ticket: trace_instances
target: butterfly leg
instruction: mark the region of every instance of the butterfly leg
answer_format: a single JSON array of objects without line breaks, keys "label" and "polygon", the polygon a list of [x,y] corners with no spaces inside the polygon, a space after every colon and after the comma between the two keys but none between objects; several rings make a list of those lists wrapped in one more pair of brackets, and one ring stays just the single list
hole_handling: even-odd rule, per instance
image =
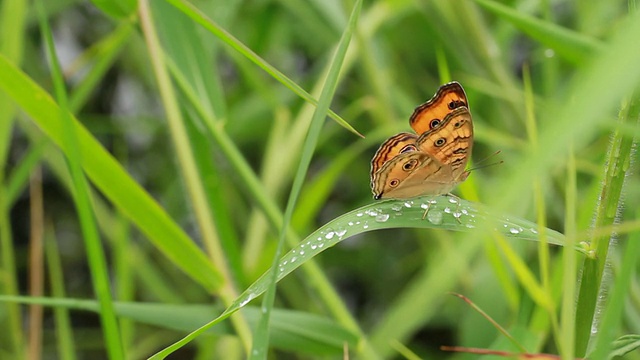
[{"label": "butterfly leg", "polygon": [[449,196],[455,199],[456,207],[455,211],[452,214],[456,220],[459,224],[462,224],[459,218],[461,215],[461,213],[459,211],[460,207],[460,203],[461,199],[455,195],[451,193],[447,193],[446,196]]},{"label": "butterfly leg", "polygon": [[426,218],[432,206],[432,205],[437,204],[437,201],[432,198],[434,197],[429,197],[429,199],[424,202],[426,203],[421,204],[421,208],[425,210],[423,214],[422,219],[423,220]]},{"label": "butterfly leg", "polygon": [[426,205],[422,207],[425,209],[425,210],[423,214],[422,219],[423,220],[425,219],[430,209],[431,205],[431,201],[429,200],[427,200]]}]

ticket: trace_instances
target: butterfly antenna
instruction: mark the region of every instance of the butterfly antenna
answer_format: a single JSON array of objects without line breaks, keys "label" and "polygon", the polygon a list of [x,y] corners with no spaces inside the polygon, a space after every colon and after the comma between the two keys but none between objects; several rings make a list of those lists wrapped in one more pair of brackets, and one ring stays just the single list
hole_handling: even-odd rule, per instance
[{"label": "butterfly antenna", "polygon": [[495,162],[487,164],[485,163],[493,157],[501,153],[501,150],[497,150],[497,151],[483,159],[482,159],[475,164],[475,166],[467,170],[468,171],[472,171],[485,168],[496,165],[499,165],[505,162],[502,160]]}]

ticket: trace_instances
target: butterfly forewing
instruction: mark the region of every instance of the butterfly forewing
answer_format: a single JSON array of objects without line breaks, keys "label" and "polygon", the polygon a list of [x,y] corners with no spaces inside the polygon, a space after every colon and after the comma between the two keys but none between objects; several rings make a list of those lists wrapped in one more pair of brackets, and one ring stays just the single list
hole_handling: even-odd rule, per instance
[{"label": "butterfly forewing", "polygon": [[436,94],[429,100],[415,109],[410,119],[410,125],[419,135],[431,130],[435,129],[450,112],[455,109],[462,106],[468,107],[467,97],[461,85],[456,82],[451,82],[440,87]]},{"label": "butterfly forewing", "polygon": [[443,121],[438,127],[423,134],[416,141],[419,150],[430,155],[443,164],[451,167],[454,180],[464,171],[473,147],[473,128],[470,113],[466,107],[459,107],[444,117]]}]

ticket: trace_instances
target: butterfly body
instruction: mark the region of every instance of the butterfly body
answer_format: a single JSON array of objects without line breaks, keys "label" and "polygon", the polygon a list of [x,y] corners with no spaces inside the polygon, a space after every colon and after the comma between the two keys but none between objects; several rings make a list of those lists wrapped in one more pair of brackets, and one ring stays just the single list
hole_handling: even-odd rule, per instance
[{"label": "butterfly body", "polygon": [[417,107],[410,119],[410,124],[417,134],[401,133],[393,136],[385,141],[376,152],[371,163],[371,187],[375,199],[392,198],[401,199],[424,195],[437,195],[449,193],[456,185],[464,181],[470,173],[465,168],[473,147],[473,126],[466,96],[460,83],[453,82],[441,86],[437,93],[427,102]]}]

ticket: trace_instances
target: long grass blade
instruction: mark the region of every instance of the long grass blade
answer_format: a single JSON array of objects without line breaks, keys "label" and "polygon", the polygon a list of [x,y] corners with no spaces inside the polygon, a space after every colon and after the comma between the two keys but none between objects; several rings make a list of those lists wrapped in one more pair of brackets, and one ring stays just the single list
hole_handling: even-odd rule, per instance
[{"label": "long grass blade", "polygon": [[509,21],[531,37],[552,49],[561,56],[568,60],[578,64],[592,57],[604,49],[603,44],[594,39],[546,21],[529,16],[515,10],[492,0],[475,0],[479,5],[501,17]]},{"label": "long grass blade", "polygon": [[[84,156],[80,159],[84,170],[92,183],[141,229],[161,251],[187,274],[208,289],[216,289],[220,284],[220,276],[203,253],[147,192],[130,177],[124,169],[76,119],[71,117],[74,131],[78,139],[79,150]],[[19,105],[54,143],[66,153],[70,151],[69,146],[64,140],[65,135],[62,129],[62,117],[60,109],[51,96],[6,58],[0,54],[0,71],[3,75],[0,79],[0,88]]]},{"label": "long grass blade", "polygon": [[[604,301],[599,295],[604,286],[609,286],[604,280],[605,268],[612,245],[616,244],[616,235],[612,232],[592,237],[590,246],[595,256],[586,259],[583,268],[581,284],[578,296],[577,313],[581,315],[576,318],[576,351],[578,356],[582,356],[587,352],[589,342],[592,337],[596,312],[599,307],[603,306]],[[604,179],[599,203],[596,210],[594,224],[595,229],[611,225],[620,222],[621,209],[623,202],[623,186],[635,152],[633,138],[626,136],[618,129],[613,135],[608,154],[608,160],[604,169]],[[624,106],[619,115],[619,123],[640,124],[640,99],[637,92]]]},{"label": "long grass blade", "polygon": [[67,158],[73,185],[72,192],[86,248],[89,265],[91,272],[92,284],[100,305],[100,316],[107,352],[110,359],[122,359],[124,355],[123,347],[121,342],[119,329],[114,311],[106,258],[102,246],[89,197],[88,183],[82,171],[79,148],[79,140],[75,133],[72,121],[68,111],[68,101],[62,73],[55,50],[52,34],[45,17],[43,9],[39,1],[40,19],[40,26],[45,43],[55,88],[56,97],[61,105],[59,110],[62,122],[63,140],[69,147]]},{"label": "long grass blade", "polygon": [[[182,11],[196,22],[200,24],[234,49],[242,54],[283,84],[304,99],[314,105],[318,106],[318,101],[307,92],[294,82],[259,56],[236,38],[206,16],[190,3],[182,0],[166,0],[171,4]],[[329,116],[346,129],[359,136],[363,137],[359,132],[333,111],[329,110]]]},{"label": "long grass blade", "polygon": [[354,5],[348,25],[343,34],[339,43],[325,82],[317,107],[313,115],[308,133],[303,148],[298,168],[295,175],[294,180],[285,211],[282,227],[280,233],[278,245],[268,279],[269,286],[265,295],[262,306],[264,313],[255,332],[254,343],[249,358],[253,360],[266,359],[269,342],[269,329],[270,315],[275,299],[276,284],[279,273],[278,262],[285,243],[288,228],[314,152],[332,98],[337,87],[339,74],[353,33],[356,27],[362,4],[362,0],[358,0]]},{"label": "long grass blade", "polygon": [[[213,221],[212,212],[207,200],[206,192],[202,183],[202,176],[198,171],[187,132],[168,71],[164,63],[164,58],[150,10],[149,2],[145,0],[140,0],[140,13],[142,25],[152,61],[155,75],[158,81],[160,92],[165,109],[173,140],[179,161],[180,167],[189,195],[204,243],[209,255],[217,269],[223,275],[223,283],[218,292],[225,304],[230,304],[237,296],[237,291]],[[239,313],[231,319],[238,334],[247,350],[250,345],[250,331],[244,318]]]}]

